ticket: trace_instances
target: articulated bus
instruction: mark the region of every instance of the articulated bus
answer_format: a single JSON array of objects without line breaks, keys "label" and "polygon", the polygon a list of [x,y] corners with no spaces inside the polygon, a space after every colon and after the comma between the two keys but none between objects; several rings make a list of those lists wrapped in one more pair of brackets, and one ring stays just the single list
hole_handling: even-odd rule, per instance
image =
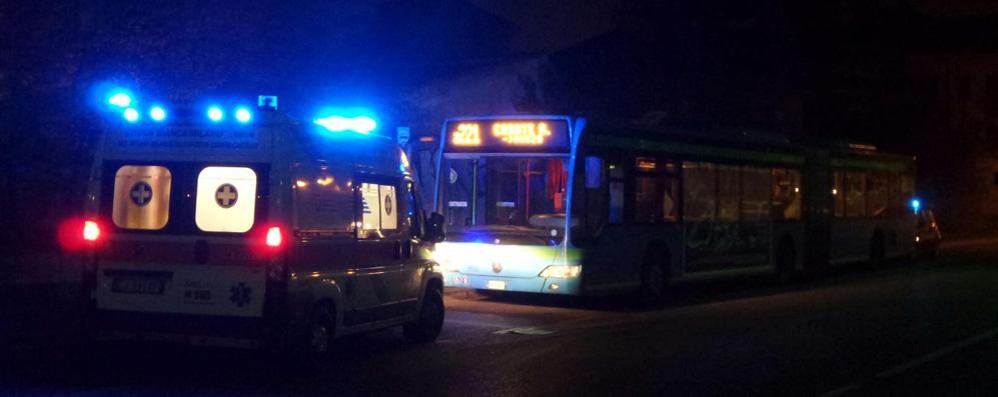
[{"label": "articulated bus", "polygon": [[430,256],[434,229],[425,225],[407,158],[393,140],[376,135],[376,120],[363,114],[325,115],[311,122],[297,122],[272,106],[138,107],[135,100],[119,93],[109,97],[109,124],[96,153],[82,233],[88,257],[84,274],[91,328],[97,338],[149,339],[195,344],[301,351],[314,358],[325,354],[332,338],[390,326],[404,326],[404,335],[416,341],[432,341],[439,334],[444,316],[442,276]]},{"label": "articulated bus", "polygon": [[914,203],[914,158],[880,153],[866,145],[801,146],[773,136],[739,131],[733,134],[665,130],[587,123],[585,119],[562,116],[456,117],[445,122],[441,135],[434,203],[447,221],[446,241],[436,245],[435,258],[443,267],[446,287],[556,294],[599,294],[638,291],[657,297],[669,282],[702,276],[772,271],[782,278],[819,270],[830,264],[858,261],[878,262],[913,252],[914,217],[907,203]]}]

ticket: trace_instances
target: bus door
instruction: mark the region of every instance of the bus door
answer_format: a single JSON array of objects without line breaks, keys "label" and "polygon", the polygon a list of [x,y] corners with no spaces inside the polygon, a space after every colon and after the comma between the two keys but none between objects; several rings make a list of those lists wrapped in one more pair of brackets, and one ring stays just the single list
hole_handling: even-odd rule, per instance
[{"label": "bus door", "polygon": [[407,270],[404,248],[410,235],[399,215],[399,210],[403,208],[399,201],[400,193],[399,179],[390,177],[363,176],[355,180],[356,248],[354,255],[355,274],[351,285],[347,285],[347,295],[355,303],[354,308],[346,313],[344,321],[348,326],[397,316],[415,304],[411,288],[406,288],[409,270],[413,270],[411,265]]}]

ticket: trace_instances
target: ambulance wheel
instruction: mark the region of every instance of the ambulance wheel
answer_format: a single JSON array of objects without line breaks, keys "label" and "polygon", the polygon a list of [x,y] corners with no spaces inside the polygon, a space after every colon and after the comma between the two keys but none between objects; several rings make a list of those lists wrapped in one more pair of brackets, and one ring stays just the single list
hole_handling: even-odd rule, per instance
[{"label": "ambulance wheel", "polygon": [[433,341],[438,337],[441,331],[445,315],[445,311],[442,291],[436,287],[429,287],[423,300],[422,307],[418,315],[417,321],[403,327],[403,335],[408,339],[417,343],[425,343]]},{"label": "ambulance wheel", "polygon": [[294,367],[306,372],[317,372],[323,369],[329,357],[334,333],[332,310],[328,304],[320,303],[313,310],[306,327],[300,334],[298,342],[291,353],[291,359]]}]

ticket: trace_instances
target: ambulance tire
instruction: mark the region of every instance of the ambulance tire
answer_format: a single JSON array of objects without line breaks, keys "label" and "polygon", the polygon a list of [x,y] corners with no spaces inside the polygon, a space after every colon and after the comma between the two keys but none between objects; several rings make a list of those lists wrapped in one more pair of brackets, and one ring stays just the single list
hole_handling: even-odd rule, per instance
[{"label": "ambulance tire", "polygon": [[324,369],[329,360],[334,334],[333,310],[328,303],[320,302],[313,309],[306,327],[299,335],[292,347],[288,358],[291,364],[290,368],[307,373],[315,373]]},{"label": "ambulance tire", "polygon": [[403,326],[403,335],[412,342],[419,343],[427,343],[436,340],[440,333],[442,328],[445,314],[445,310],[442,291],[439,287],[433,286],[428,286],[416,322]]}]

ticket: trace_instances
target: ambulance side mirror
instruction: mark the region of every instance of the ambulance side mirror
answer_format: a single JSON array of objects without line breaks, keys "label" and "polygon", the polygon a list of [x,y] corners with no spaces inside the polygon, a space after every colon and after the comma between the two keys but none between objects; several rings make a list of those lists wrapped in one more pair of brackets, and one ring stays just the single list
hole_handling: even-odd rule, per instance
[{"label": "ambulance side mirror", "polygon": [[443,242],[445,237],[444,222],[444,216],[434,211],[426,220],[424,240],[435,242]]}]

